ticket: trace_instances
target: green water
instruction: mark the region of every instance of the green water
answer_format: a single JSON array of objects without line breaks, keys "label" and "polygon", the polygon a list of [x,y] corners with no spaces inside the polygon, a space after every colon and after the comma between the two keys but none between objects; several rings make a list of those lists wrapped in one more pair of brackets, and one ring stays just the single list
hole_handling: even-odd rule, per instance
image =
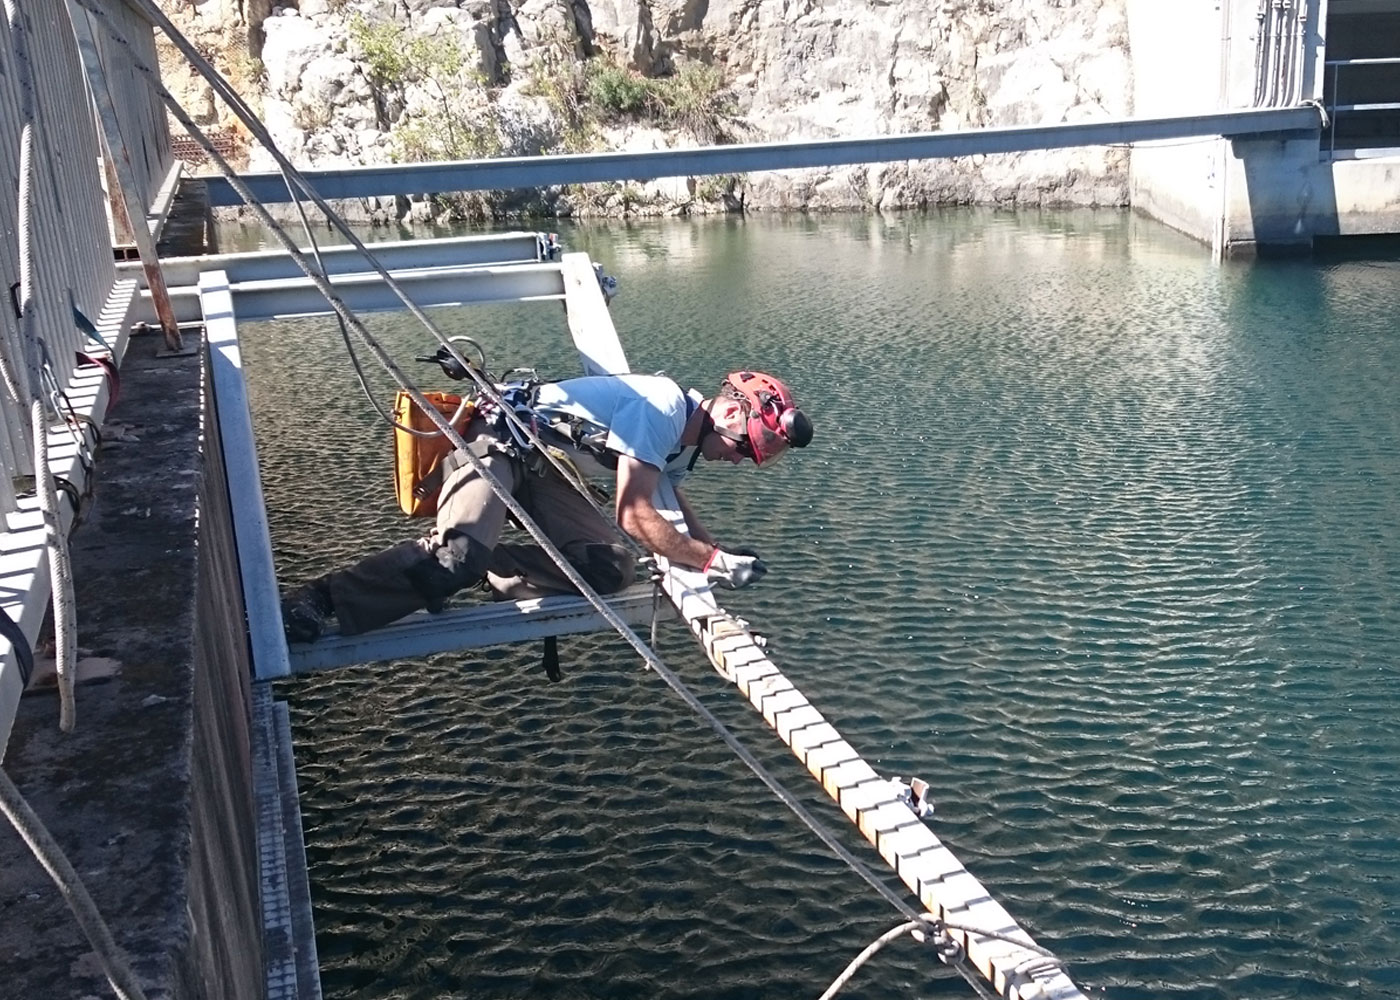
[{"label": "green water", "polygon": [[[928,778],[939,806],[933,829],[1093,997],[1400,997],[1400,405],[1400,257],[1212,264],[1201,246],[1123,213],[1034,214],[952,211],[910,218],[747,219],[565,229],[566,247],[587,250],[622,282],[612,313],[634,367],[707,388],[734,366],[769,368],[787,377],[818,426],[813,446],[769,471],[698,468],[689,493],[721,539],[759,546],[772,568],[762,585],[724,600],[768,634],[772,657],[879,772]],[[356,668],[284,685],[292,706],[324,986],[328,997],[813,997],[898,916],[831,857],[617,640],[595,637],[564,642],[565,683],[547,684],[534,649],[507,649]],[[387,436],[354,389],[330,322],[246,330],[245,343],[280,572],[298,579],[413,532],[390,498]],[[663,629],[661,652],[773,770],[873,865],[879,860],[742,700],[711,672],[682,631]],[[484,341],[494,367],[531,363],[561,376],[576,370],[557,305],[439,313],[440,322]],[[862,998],[972,995],[908,943],[891,946],[841,995]],[[422,351],[427,340],[397,317],[371,321],[401,357]]]}]

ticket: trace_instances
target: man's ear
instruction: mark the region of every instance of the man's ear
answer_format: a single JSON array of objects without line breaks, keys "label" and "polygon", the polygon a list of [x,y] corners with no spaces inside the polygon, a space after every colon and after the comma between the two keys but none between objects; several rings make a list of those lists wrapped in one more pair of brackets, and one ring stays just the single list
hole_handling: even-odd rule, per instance
[{"label": "man's ear", "polygon": [[712,415],[715,421],[727,429],[737,432],[743,431],[743,406],[739,401],[729,398],[721,399],[718,406]]}]

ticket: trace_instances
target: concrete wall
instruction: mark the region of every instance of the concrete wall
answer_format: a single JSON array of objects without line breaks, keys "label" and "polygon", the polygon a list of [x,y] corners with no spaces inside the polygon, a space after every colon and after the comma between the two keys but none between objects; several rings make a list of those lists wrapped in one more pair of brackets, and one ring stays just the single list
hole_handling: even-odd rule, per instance
[{"label": "concrete wall", "polygon": [[[1231,27],[1214,0],[1186,0],[1168,4],[1146,0],[1128,0],[1129,41],[1132,60],[1134,116],[1144,117],[1213,112],[1226,106],[1222,53],[1232,49]],[[1220,139],[1137,145],[1133,150],[1130,171],[1130,199],[1134,208],[1204,242],[1218,240],[1223,193],[1224,142]]]},{"label": "concrete wall", "polygon": [[195,647],[194,722],[191,786],[191,853],[189,873],[189,914],[195,934],[177,969],[189,997],[261,997],[266,986],[263,915],[259,891],[258,824],[253,793],[253,758],[250,728],[250,689],[251,663],[223,453],[206,377],[201,442],[201,490]]},{"label": "concrete wall", "polygon": [[1285,144],[1277,141],[1235,142],[1236,158],[1231,166],[1232,181],[1229,223],[1230,250],[1240,251],[1259,246],[1310,245],[1315,237],[1385,234],[1400,233],[1400,158],[1328,161],[1318,161],[1315,141],[1303,140]]},{"label": "concrete wall", "polygon": [[[108,416],[94,490],[71,542],[77,585],[79,641],[88,667],[99,666],[108,677],[78,686],[77,732],[60,734],[54,690],[32,691],[22,699],[4,765],[79,871],[149,995],[194,1000],[261,1000],[266,987],[249,743],[248,657],[222,464],[206,414],[203,356],[158,357],[159,337],[133,337],[122,367],[121,398]],[[112,992],[58,891],[6,824],[0,824],[0,993],[7,998],[109,997]]]},{"label": "concrete wall", "polygon": [[[1315,236],[1400,233],[1400,158],[1335,161],[1324,158],[1318,133],[1283,138],[1218,140],[1138,146],[1134,149],[1129,176],[1132,207],[1212,246],[1218,254],[1249,253],[1261,247],[1310,247]],[[1224,0],[1223,9],[1211,0],[1189,0],[1176,4],[1128,0],[1128,19],[1134,78],[1134,115],[1168,115],[1265,104],[1291,105],[1322,96],[1325,50],[1325,2],[1306,0],[1302,55],[1291,74],[1269,73],[1269,53],[1258,46],[1261,29],[1256,0]]]},{"label": "concrete wall", "polygon": [[[1335,203],[1337,236],[1388,233],[1400,233],[1400,157],[1389,157],[1384,159],[1341,161],[1330,164],[1331,193]],[[1316,232],[1320,235],[1329,235],[1319,219]]]}]

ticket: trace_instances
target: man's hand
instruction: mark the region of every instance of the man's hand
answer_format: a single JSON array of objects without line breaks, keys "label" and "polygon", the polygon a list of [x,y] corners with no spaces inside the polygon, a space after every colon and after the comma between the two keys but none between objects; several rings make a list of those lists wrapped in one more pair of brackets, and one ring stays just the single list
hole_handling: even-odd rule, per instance
[{"label": "man's hand", "polygon": [[708,582],[732,589],[739,589],[759,580],[766,574],[767,568],[754,549],[746,547],[733,549],[728,551],[716,546],[703,568]]}]

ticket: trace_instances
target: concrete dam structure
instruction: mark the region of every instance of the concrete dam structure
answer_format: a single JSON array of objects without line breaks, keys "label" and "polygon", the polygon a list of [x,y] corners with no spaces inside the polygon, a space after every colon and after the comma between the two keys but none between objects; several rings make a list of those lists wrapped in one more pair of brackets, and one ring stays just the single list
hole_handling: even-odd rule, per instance
[{"label": "concrete dam structure", "polygon": [[[257,603],[245,594],[249,561],[235,546],[235,515],[262,513],[255,503],[234,511],[220,411],[212,386],[220,333],[233,326],[232,298],[307,313],[321,306],[282,255],[218,255],[211,246],[173,247],[163,239],[184,205],[232,204],[236,193],[227,177],[185,177],[149,77],[158,22],[146,0],[25,0],[0,36],[1,262],[14,283],[11,309],[0,309],[0,349],[8,363],[0,404],[3,605],[13,627],[0,642],[0,761],[83,871],[107,873],[93,895],[104,914],[134,914],[119,941],[149,987],[169,997],[317,995],[288,724],[253,666],[260,645],[288,657],[280,631],[247,627]],[[1129,119],[637,153],[606,153],[305,172],[315,191],[337,198],[521,184],[753,171],[1110,143],[1132,144],[1132,207],[1199,240],[1219,256],[1314,247],[1319,239],[1400,233],[1400,0],[1264,0],[1166,5],[1131,0],[1135,116]],[[0,978],[29,995],[71,988],[74,995],[106,989],[69,914],[17,837],[0,837],[0,886],[8,906]],[[60,673],[78,650],[54,601],[75,595],[85,640],[121,669],[104,683],[78,684],[82,723],[75,736],[58,735],[59,701],[73,698],[71,674],[47,689],[32,684],[33,652],[55,631]],[[547,293],[523,284],[510,295],[589,295],[588,310],[605,317],[588,261],[557,265],[531,256],[480,297],[502,297],[501,283],[547,280]],[[468,249],[429,239],[398,247],[427,297],[449,254]],[[999,952],[970,948],[994,987],[1010,998],[1020,987]],[[357,269],[341,286],[356,285],[370,309],[389,304],[381,281]],[[257,174],[241,180],[262,201],[288,198],[283,177]],[[117,425],[107,426],[120,371],[127,377]],[[701,641],[742,646],[743,635],[707,629]],[[761,653],[745,649],[738,670],[768,671]],[[49,557],[72,537],[72,573]],[[873,803],[917,834],[899,804]],[[267,268],[238,286],[236,268]],[[92,481],[102,482],[102,504],[91,507]],[[274,580],[258,596],[275,609]]]},{"label": "concrete dam structure", "polygon": [[1393,0],[1244,0],[1222,3],[1158,4],[1133,0],[1129,4],[1135,107],[1144,116],[1229,107],[1291,107],[1310,102],[1325,115],[1318,130],[1301,133],[1137,146],[1131,160],[1132,207],[1204,242],[1223,255],[1274,249],[1309,249],[1318,238],[1400,233],[1400,2]]}]

